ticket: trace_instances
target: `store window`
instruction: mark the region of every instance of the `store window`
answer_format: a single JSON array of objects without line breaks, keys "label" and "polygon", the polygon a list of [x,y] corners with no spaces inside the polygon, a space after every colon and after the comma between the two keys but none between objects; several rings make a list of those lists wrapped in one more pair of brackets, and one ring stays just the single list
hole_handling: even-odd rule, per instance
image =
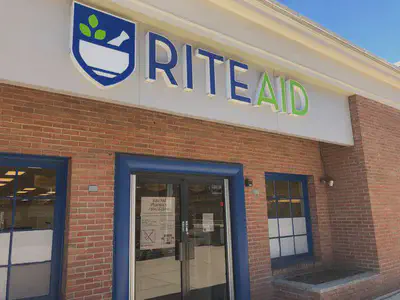
[{"label": "store window", "polygon": [[53,159],[42,157],[37,157],[10,155],[0,155],[0,300],[27,299],[59,299],[62,244],[62,240],[64,233],[66,183],[66,159],[58,158]]},{"label": "store window", "polygon": [[268,222],[269,232],[270,252],[272,263],[272,267],[279,267],[308,258],[312,255],[312,245],[311,226],[308,200],[307,177],[302,175],[295,175],[268,173],[266,176],[266,185],[268,212]]}]

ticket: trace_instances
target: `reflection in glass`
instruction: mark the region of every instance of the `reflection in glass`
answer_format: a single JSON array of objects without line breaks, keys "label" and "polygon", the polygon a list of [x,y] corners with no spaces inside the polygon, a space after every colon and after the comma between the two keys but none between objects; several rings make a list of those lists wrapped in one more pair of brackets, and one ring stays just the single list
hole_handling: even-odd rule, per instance
[{"label": "reflection in glass", "polygon": [[267,191],[267,197],[274,197],[274,188],[273,181],[266,180],[268,181],[266,181]]},{"label": "reflection in glass", "polygon": [[291,217],[290,208],[290,200],[288,199],[281,199],[277,201],[278,203],[278,217],[281,218],[289,218]]},{"label": "reflection in glass", "polygon": [[285,198],[289,198],[289,182],[287,181],[275,181],[275,188],[276,196],[278,197]]},{"label": "reflection in glass", "polygon": [[136,258],[136,280],[135,287],[136,295],[135,300],[151,299],[163,296],[170,295],[168,299],[180,300],[181,284],[181,266],[178,254],[179,252],[178,245],[181,240],[180,235],[181,230],[179,214],[180,210],[180,185],[161,182],[152,183],[140,180],[139,177],[136,192],[136,244],[135,248]]},{"label": "reflection in glass", "polygon": [[[11,237],[10,231],[12,227],[12,213],[14,197],[15,183],[15,175],[6,175],[10,170],[15,172],[15,170],[11,168],[0,167],[0,266],[5,266],[8,264],[9,254],[10,237]],[[2,283],[4,279],[6,284],[7,276],[7,268],[1,268],[2,272],[0,275],[0,299],[3,299],[1,289]]]},{"label": "reflection in glass", "polygon": [[189,184],[189,245],[190,291],[189,297],[206,300],[217,299],[228,299],[227,290],[227,276],[226,271],[225,248],[226,237],[225,236],[224,213],[224,196],[222,192],[222,186],[218,189],[213,188],[208,184]]},{"label": "reflection in glass", "polygon": [[55,170],[47,169],[32,169],[28,168],[26,169],[18,170],[18,174],[22,173],[22,175],[18,176],[17,186],[16,203],[15,230],[49,229],[53,228],[54,203],[56,196],[56,192],[55,188],[56,184],[56,174]]},{"label": "reflection in glass", "polygon": [[277,218],[277,208],[276,200],[274,200],[268,199],[267,202],[268,208],[267,206],[268,212],[268,218]]},{"label": "reflection in glass", "polygon": [[5,175],[12,171],[15,173],[15,169],[10,168],[0,167],[0,232],[9,231],[12,225],[12,210],[15,188],[15,175]]},{"label": "reflection in glass", "polygon": [[296,181],[294,182],[290,182],[291,188],[291,198],[301,198],[303,197],[302,184],[301,182]]},{"label": "reflection in glass", "polygon": [[0,200],[0,233],[4,231],[9,231],[12,225],[12,198],[9,199],[6,199]]},{"label": "reflection in glass", "polygon": [[299,199],[292,199],[292,217],[303,217],[304,215],[304,213],[303,200]]}]

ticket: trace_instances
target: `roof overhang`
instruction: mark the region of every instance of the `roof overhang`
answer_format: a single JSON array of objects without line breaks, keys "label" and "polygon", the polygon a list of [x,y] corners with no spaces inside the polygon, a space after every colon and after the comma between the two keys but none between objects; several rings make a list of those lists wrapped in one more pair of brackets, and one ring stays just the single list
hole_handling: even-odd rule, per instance
[{"label": "roof overhang", "polygon": [[[156,0],[104,0],[100,2],[95,0],[81,0],[101,8],[105,8],[127,17],[132,17],[138,21],[167,30],[172,30],[183,37],[196,37],[196,40],[213,45],[223,45],[225,49],[233,50],[241,56],[263,62],[267,62],[272,66],[278,66],[284,70],[310,78],[321,85],[340,91],[348,95],[357,94],[375,101],[400,109],[400,68],[381,59],[360,48],[353,45],[309,20],[282,6],[270,0],[198,0],[185,3],[169,0],[168,2]],[[278,54],[245,42],[240,36],[225,33],[214,28],[207,22],[207,18],[197,19],[187,15],[187,9],[197,10],[195,6],[187,7],[202,2],[214,5],[284,37],[310,49],[310,53],[319,53],[333,62],[337,62],[357,75],[357,79],[353,82],[341,76],[339,72],[295,62]],[[361,84],[359,78],[369,78]]]},{"label": "roof overhang", "polygon": [[353,67],[359,71],[375,77],[378,80],[387,82],[395,87],[400,88],[400,70],[390,63],[354,45],[308,19],[285,7],[274,1],[268,0],[208,0],[220,6],[271,30],[305,45],[311,48]]}]

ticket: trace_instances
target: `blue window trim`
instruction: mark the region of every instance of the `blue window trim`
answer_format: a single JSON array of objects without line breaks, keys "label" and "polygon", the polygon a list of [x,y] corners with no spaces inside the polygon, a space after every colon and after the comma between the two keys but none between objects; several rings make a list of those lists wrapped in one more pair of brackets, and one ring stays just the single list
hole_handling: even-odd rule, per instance
[{"label": "blue window trim", "polygon": [[304,254],[295,255],[282,257],[271,259],[271,265],[273,269],[276,269],[288,267],[288,266],[300,263],[314,262],[313,245],[312,232],[312,228],[310,212],[309,203],[308,180],[308,176],[306,175],[291,174],[277,173],[265,172],[265,179],[271,181],[297,181],[302,182],[303,194],[304,208],[304,212],[306,220],[307,240],[309,252]]},{"label": "blue window trim", "polygon": [[130,174],[140,172],[158,172],[165,173],[206,175],[223,176],[229,179],[230,184],[229,188],[230,192],[232,244],[235,294],[236,299],[250,299],[250,286],[248,256],[248,246],[246,224],[245,200],[244,189],[243,166],[239,164],[229,164],[200,161],[182,160],[178,159],[122,154],[116,154],[115,190],[114,223],[114,252],[113,285],[113,300],[119,300],[128,299],[129,293],[129,241],[130,187]]},{"label": "blue window trim", "polygon": [[29,155],[5,153],[0,153],[0,166],[4,167],[17,168],[37,167],[56,170],[56,188],[57,192],[54,210],[54,220],[52,252],[52,257],[50,285],[50,291],[47,296],[32,298],[33,299],[44,299],[49,300],[58,299],[61,295],[62,284],[63,264],[64,236],[66,211],[66,202],[68,175],[68,167],[69,159],[64,157]]}]

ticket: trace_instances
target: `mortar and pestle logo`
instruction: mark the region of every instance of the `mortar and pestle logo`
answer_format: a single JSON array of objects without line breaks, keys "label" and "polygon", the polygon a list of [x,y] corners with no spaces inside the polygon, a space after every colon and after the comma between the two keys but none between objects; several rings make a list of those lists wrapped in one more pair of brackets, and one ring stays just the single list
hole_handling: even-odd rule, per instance
[{"label": "mortar and pestle logo", "polygon": [[75,64],[86,77],[91,79],[99,87],[109,87],[118,84],[127,78],[135,70],[136,25],[134,22],[118,17],[75,1],[73,5],[72,23],[71,54],[77,64]]},{"label": "mortar and pestle logo", "polygon": [[[94,32],[94,42],[90,42],[83,40],[79,40],[79,51],[82,58],[88,66],[93,68],[93,72],[100,76],[111,78],[115,78],[119,74],[123,73],[129,67],[129,54],[110,47],[103,46],[95,43],[96,40],[101,41],[106,38],[106,31],[99,29]],[[123,30],[118,37],[114,38],[107,42],[107,45],[118,47],[120,47],[123,42],[129,39],[128,34]],[[92,30],[86,24],[80,23],[80,32],[87,37],[92,38]],[[92,29],[96,29],[99,23],[97,18],[94,14],[89,17],[89,24]]]}]

